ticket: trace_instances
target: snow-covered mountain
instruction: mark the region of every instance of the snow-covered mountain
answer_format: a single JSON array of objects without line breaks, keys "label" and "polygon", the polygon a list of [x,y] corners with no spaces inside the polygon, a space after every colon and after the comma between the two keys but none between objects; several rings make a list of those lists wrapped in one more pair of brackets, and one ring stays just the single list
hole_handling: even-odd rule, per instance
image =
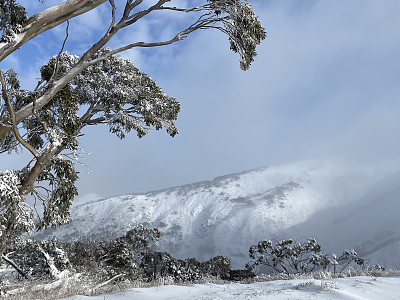
[{"label": "snow-covered mountain", "polygon": [[158,227],[162,234],[157,250],[166,251],[179,258],[195,257],[203,261],[215,255],[223,255],[232,259],[234,267],[242,268],[248,260],[248,247],[262,239],[280,240],[286,238],[293,238],[299,241],[309,237],[316,237],[326,252],[340,252],[346,248],[355,248],[362,255],[368,256],[371,263],[378,263],[391,267],[400,266],[400,217],[400,169],[394,165],[377,164],[354,166],[336,161],[313,160],[280,166],[269,167],[218,177],[211,181],[205,181],[148,193],[126,195],[84,203],[76,203],[72,209],[73,222],[56,230],[49,230],[39,234],[39,238],[55,235],[64,240],[76,240],[81,238],[98,239],[108,239],[120,236],[135,225],[141,223]]}]

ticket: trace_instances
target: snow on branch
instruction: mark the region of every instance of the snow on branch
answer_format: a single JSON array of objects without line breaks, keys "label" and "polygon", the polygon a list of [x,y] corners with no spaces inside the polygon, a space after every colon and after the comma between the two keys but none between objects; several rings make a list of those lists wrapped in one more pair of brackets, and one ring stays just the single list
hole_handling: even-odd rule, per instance
[{"label": "snow on branch", "polygon": [[31,207],[23,201],[19,191],[21,184],[20,172],[12,170],[7,170],[4,172],[0,172],[0,241],[10,235],[18,235],[24,232],[31,232],[34,227],[33,218],[33,212]]}]

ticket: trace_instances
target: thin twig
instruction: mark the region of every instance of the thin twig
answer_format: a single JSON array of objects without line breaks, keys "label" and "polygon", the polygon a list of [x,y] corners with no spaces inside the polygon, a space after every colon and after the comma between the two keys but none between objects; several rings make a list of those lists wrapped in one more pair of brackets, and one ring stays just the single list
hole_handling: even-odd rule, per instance
[{"label": "thin twig", "polygon": [[196,12],[201,11],[207,8],[208,10],[207,6],[210,6],[206,4],[207,5],[204,5],[196,7],[185,9],[187,8],[180,8],[174,7],[162,6],[161,5],[160,10],[168,10],[187,13],[194,12]]},{"label": "thin twig", "polygon": [[69,35],[69,20],[65,21],[67,22],[66,31],[66,35],[61,48],[57,56],[56,62],[55,65],[52,76],[51,77],[49,81],[49,82],[56,76],[58,69],[59,59],[63,51],[64,51],[65,45]]}]

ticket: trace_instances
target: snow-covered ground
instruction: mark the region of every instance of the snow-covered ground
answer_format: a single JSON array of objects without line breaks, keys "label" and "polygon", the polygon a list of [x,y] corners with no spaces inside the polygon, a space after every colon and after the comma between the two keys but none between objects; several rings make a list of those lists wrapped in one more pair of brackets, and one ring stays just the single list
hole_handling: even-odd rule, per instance
[{"label": "snow-covered ground", "polygon": [[400,276],[391,276],[387,277],[359,277],[328,279],[316,280],[318,279],[307,279],[281,280],[248,284],[240,284],[234,283],[225,285],[205,284],[181,286],[172,285],[147,288],[138,288],[101,295],[88,297],[86,296],[74,296],[64,299],[73,300],[127,300],[191,300],[195,299],[204,300],[246,300],[251,299],[262,300],[271,299],[275,300],[298,299],[338,299],[343,300],[366,299],[396,300],[400,299]]}]

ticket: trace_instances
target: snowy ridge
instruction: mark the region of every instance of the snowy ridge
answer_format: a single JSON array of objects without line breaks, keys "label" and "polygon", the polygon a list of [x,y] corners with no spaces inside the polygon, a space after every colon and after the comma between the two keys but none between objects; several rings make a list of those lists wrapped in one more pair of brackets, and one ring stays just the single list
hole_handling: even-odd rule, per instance
[{"label": "snowy ridge", "polygon": [[[331,161],[322,161],[314,160],[279,166],[269,167],[218,177],[211,181],[205,181],[142,194],[125,195],[74,205],[72,211],[73,222],[57,230],[39,234],[40,237],[55,235],[62,239],[73,240],[84,238],[104,240],[120,236],[135,225],[141,223],[158,227],[162,234],[158,251],[166,251],[179,258],[195,257],[201,260],[206,260],[215,255],[223,255],[232,259],[234,268],[242,268],[249,259],[247,255],[249,246],[265,238],[275,240],[286,238],[302,239],[315,236],[327,252],[339,252],[345,248],[355,248],[370,256],[373,261],[392,266],[400,265],[400,259],[391,256],[400,250],[400,244],[396,229],[400,223],[397,216],[400,181],[395,168],[387,165],[374,165],[358,167]],[[381,252],[385,254],[383,260],[379,261]]]}]

